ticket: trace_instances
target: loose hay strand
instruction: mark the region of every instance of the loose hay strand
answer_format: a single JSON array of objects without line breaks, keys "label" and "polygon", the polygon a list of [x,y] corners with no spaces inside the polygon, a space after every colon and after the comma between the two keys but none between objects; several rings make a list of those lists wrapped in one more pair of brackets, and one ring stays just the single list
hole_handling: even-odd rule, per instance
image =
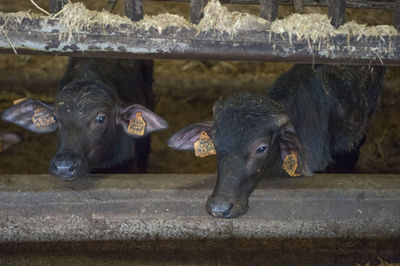
[{"label": "loose hay strand", "polygon": [[3,33],[7,39],[7,40],[9,43],[15,54],[18,54],[14,46],[10,40],[7,34],[4,29],[5,28],[1,28],[1,29]]},{"label": "loose hay strand", "polygon": [[42,12],[49,16],[51,15],[51,14],[39,6],[33,1],[35,0],[30,0],[31,3],[38,9]]}]

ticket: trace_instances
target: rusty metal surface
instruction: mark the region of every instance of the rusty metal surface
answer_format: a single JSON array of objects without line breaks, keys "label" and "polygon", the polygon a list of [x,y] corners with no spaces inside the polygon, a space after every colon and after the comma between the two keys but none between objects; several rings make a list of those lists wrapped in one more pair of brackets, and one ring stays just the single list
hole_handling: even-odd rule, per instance
[{"label": "rusty metal surface", "polygon": [[85,56],[133,58],[166,58],[179,59],[183,58],[202,59],[236,60],[278,61],[304,63],[384,64],[391,65],[400,65],[400,59],[399,36],[357,37],[338,36],[314,42],[308,39],[298,39],[294,36],[290,37],[285,33],[281,35],[267,32],[251,31],[242,31],[233,36],[227,33],[215,32],[198,32],[194,29],[167,27],[161,33],[152,28],[148,30],[136,29],[130,26],[122,26],[118,29],[110,27],[95,27],[89,32],[82,32],[73,35],[71,41],[59,37],[59,33],[62,29],[55,20],[31,19],[24,19],[19,25],[6,23],[4,18],[0,18],[0,25],[6,32],[8,39],[4,34],[0,35],[0,53],[13,53],[12,45],[18,53],[78,56]]},{"label": "rusty metal surface", "polygon": [[213,218],[206,213],[204,206],[215,181],[215,175],[148,175],[111,175],[86,177],[71,183],[62,181],[52,176],[44,175],[2,175],[0,181],[0,242],[19,242],[109,240],[193,239],[205,238],[212,239],[242,238],[247,239],[282,238],[400,238],[400,175],[320,175],[305,178],[279,179],[265,180],[254,192],[250,199],[250,211],[240,218],[230,220]]}]

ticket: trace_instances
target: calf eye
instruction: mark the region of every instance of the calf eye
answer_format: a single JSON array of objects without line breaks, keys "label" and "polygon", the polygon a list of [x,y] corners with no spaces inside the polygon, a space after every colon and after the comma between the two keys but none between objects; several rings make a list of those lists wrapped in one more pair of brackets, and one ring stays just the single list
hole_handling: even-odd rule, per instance
[{"label": "calf eye", "polygon": [[261,154],[265,152],[266,152],[267,148],[267,146],[265,145],[261,145],[263,146],[258,147],[256,151],[257,154]]},{"label": "calf eye", "polygon": [[103,124],[106,118],[104,115],[99,115],[101,116],[97,116],[96,119],[96,123],[102,124],[102,122]]}]

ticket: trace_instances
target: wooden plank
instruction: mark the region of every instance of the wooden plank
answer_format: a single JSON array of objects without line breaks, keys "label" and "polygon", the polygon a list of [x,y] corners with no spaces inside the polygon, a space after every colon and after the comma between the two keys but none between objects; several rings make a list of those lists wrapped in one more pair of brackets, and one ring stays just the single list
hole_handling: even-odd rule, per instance
[{"label": "wooden plank", "polygon": [[278,0],[260,0],[260,6],[261,14],[260,16],[265,19],[271,22],[275,20],[278,16]]},{"label": "wooden plank", "polygon": [[138,21],[142,19],[143,19],[143,0],[124,0],[125,14],[125,15],[133,21]]},{"label": "wooden plank", "polygon": [[328,0],[328,17],[332,18],[331,24],[336,28],[337,28],[344,24],[346,19],[346,12],[345,14],[346,8],[346,0]]},{"label": "wooden plank", "polygon": [[241,31],[234,35],[224,32],[216,34],[215,32],[199,32],[193,28],[183,28],[165,27],[161,33],[153,27],[147,30],[126,25],[118,28],[97,26],[87,31],[76,32],[69,41],[65,37],[60,39],[59,32],[64,30],[56,20],[30,19],[24,19],[22,23],[12,23],[8,21],[5,25],[5,19],[0,18],[0,26],[8,36],[0,35],[0,52],[7,53],[13,53],[12,45],[18,53],[37,54],[54,54],[70,56],[137,58],[202,59],[274,61],[304,63],[378,64],[400,65],[400,36],[363,37],[359,38],[340,35],[316,42],[308,39],[298,39],[294,36],[290,38],[288,34],[281,34],[269,33],[268,28],[264,31]]}]

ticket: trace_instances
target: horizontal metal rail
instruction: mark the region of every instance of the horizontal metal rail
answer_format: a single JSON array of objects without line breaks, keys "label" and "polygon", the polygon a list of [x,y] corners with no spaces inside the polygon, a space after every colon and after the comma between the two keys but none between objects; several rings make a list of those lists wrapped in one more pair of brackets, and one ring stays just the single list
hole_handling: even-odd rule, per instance
[{"label": "horizontal metal rail", "polygon": [[317,41],[313,41],[307,38],[299,39],[286,33],[276,34],[267,30],[259,31],[240,31],[233,35],[223,32],[212,31],[206,32],[199,32],[193,28],[186,28],[166,27],[160,33],[156,28],[144,29],[121,25],[119,28],[97,26],[88,31],[74,32],[69,42],[66,37],[60,38],[60,31],[66,31],[59,25],[58,20],[33,18],[29,19],[23,19],[22,23],[6,23],[4,18],[0,18],[0,25],[3,29],[0,33],[0,53],[11,53],[53,55],[96,57],[142,58],[201,59],[236,60],[279,61],[302,63],[380,64],[393,65],[400,65],[400,36],[357,37],[353,36],[340,35]]},{"label": "horizontal metal rail", "polygon": [[[388,9],[392,10],[395,4],[395,0],[384,1],[362,0],[347,0],[346,7],[351,8],[374,9]],[[323,0],[319,1],[315,0],[302,0],[302,4],[305,6],[312,6],[317,7],[315,6],[328,7],[328,0]],[[220,0],[221,3],[238,4],[260,4],[260,0]],[[287,5],[294,6],[293,0],[279,0],[279,5]],[[188,2],[191,0],[153,0],[151,1],[168,2]]]}]

